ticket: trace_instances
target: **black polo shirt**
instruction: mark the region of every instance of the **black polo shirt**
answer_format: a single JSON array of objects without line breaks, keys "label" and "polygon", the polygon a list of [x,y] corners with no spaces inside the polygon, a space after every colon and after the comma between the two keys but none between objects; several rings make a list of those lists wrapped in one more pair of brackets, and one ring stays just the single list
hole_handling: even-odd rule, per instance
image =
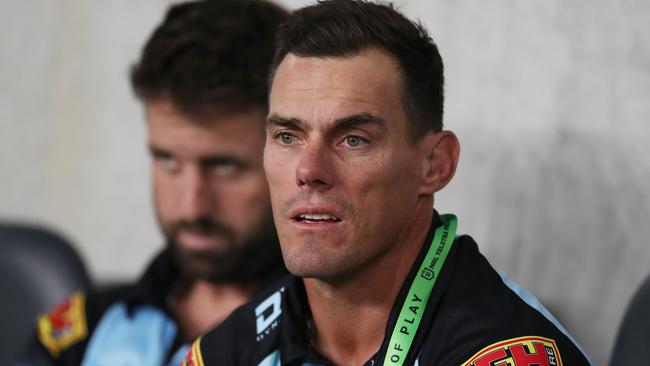
[{"label": "black polo shirt", "polygon": [[[562,327],[534,297],[496,272],[479,252],[477,245],[470,236],[458,236],[455,240],[429,299],[411,348],[405,359],[404,365],[477,366],[505,365],[574,366],[589,365],[588,359]],[[332,364],[311,345],[310,338],[311,315],[302,279],[288,275],[253,301],[239,308],[219,327],[195,341],[184,362],[185,365],[239,365],[328,365]],[[365,365],[383,365],[390,337],[411,284],[431,244],[435,228],[441,225],[440,217],[435,213],[430,231],[401,289],[390,313],[382,345]]]}]

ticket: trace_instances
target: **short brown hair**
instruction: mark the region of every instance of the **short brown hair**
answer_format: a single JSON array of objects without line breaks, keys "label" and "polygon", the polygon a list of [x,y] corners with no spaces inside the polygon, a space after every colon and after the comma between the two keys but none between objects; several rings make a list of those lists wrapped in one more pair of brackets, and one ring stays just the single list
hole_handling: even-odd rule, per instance
[{"label": "short brown hair", "polygon": [[134,92],[142,101],[167,98],[181,111],[190,115],[201,114],[217,107],[239,108],[253,106],[267,107],[267,82],[269,67],[273,57],[275,31],[288,15],[287,11],[265,0],[202,0],[172,6],[143,49],[140,60],[132,67],[130,77]]},{"label": "short brown hair", "polygon": [[271,82],[276,68],[289,53],[302,57],[351,57],[368,48],[376,47],[386,51],[398,61],[403,78],[403,106],[409,121],[409,132],[413,141],[418,141],[426,132],[442,130],[444,91],[443,63],[437,47],[422,25],[411,21],[393,8],[392,4],[375,3],[361,0],[323,0],[314,5],[303,8],[294,12],[278,31],[277,48],[272,67]]}]

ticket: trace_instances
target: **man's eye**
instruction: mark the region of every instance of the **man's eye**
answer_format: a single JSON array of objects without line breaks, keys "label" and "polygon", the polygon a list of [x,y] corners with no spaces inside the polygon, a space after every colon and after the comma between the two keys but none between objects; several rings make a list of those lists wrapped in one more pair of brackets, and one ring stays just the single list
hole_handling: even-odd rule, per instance
[{"label": "man's eye", "polygon": [[210,159],[203,162],[203,167],[210,170],[215,173],[222,176],[233,175],[241,171],[245,168],[245,164],[231,159]]},{"label": "man's eye", "polygon": [[351,135],[345,138],[345,142],[348,146],[353,147],[358,147],[368,142],[363,138],[359,136]]},{"label": "man's eye", "polygon": [[295,138],[296,137],[289,133],[280,133],[278,137],[282,143],[282,144],[289,145],[293,143]]},{"label": "man's eye", "polygon": [[219,164],[215,164],[211,167],[215,170],[214,171],[221,175],[231,175],[235,173],[239,170],[239,166],[233,162],[223,162]]},{"label": "man's eye", "polygon": [[168,154],[156,154],[155,157],[155,161],[162,166],[165,170],[172,171],[178,168],[178,161],[172,156]]}]

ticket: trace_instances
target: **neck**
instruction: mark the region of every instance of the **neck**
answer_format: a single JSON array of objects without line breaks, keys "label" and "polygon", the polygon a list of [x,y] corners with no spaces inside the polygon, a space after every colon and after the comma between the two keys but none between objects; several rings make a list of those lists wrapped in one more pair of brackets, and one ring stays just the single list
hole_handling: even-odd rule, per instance
[{"label": "neck", "polygon": [[185,340],[191,341],[221,323],[235,309],[249,300],[256,289],[255,285],[245,284],[231,284],[227,283],[217,284],[201,280],[196,280],[172,295],[171,309],[178,322],[179,330]]},{"label": "neck", "polygon": [[425,200],[419,204],[413,219],[400,238],[390,250],[371,264],[344,280],[333,283],[313,278],[304,279],[305,288],[312,313],[315,329],[313,341],[314,346],[333,363],[339,365],[362,365],[375,354],[382,344],[390,312],[401,288],[415,260],[428,233],[432,217],[432,200]]}]

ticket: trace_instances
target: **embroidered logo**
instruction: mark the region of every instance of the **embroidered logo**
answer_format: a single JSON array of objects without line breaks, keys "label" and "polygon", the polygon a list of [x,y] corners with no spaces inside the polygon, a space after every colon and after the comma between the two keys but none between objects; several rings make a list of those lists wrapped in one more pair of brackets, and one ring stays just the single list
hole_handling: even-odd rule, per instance
[{"label": "embroidered logo", "polygon": [[265,336],[269,335],[271,331],[277,327],[278,323],[277,319],[282,314],[281,305],[282,294],[284,291],[284,287],[274,293],[255,308],[256,324],[257,335],[256,339],[259,343]]},{"label": "embroidered logo", "polygon": [[53,357],[58,357],[59,353],[81,340],[85,339],[87,335],[87,327],[85,313],[85,295],[79,292],[72,295],[65,303],[61,304],[48,314],[41,315],[37,322],[37,327],[38,337],[41,342],[48,350]]},{"label": "embroidered logo", "polygon": [[484,348],[469,359],[461,366],[491,366],[495,365],[520,366],[562,366],[560,354],[555,341],[547,338],[534,336],[527,336],[501,341]]}]

